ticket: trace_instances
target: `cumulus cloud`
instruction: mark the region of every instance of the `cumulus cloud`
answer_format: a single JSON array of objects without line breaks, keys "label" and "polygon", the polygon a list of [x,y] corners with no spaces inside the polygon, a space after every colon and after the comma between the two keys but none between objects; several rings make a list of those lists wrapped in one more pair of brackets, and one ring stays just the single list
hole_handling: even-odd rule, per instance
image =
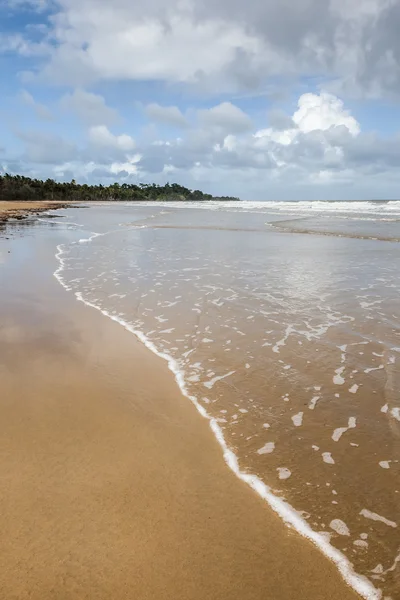
[{"label": "cumulus cloud", "polygon": [[118,119],[118,114],[116,110],[106,105],[104,98],[100,95],[89,92],[79,88],[70,93],[65,94],[60,100],[60,104],[63,109],[71,111],[86,125],[96,125],[101,124],[109,125],[115,123]]},{"label": "cumulus cloud", "polygon": [[279,114],[278,126],[256,131],[216,132],[213,125],[190,129],[185,137],[149,145],[140,149],[142,155],[138,169],[153,176],[164,173],[166,167],[182,178],[201,172],[206,179],[213,179],[213,173],[218,173],[221,180],[225,182],[230,193],[235,193],[234,185],[247,185],[247,191],[264,182],[265,188],[264,197],[271,197],[271,186],[279,186],[278,198],[287,194],[289,189],[296,189],[296,195],[301,195],[300,187],[309,192],[311,188],[317,186],[325,196],[333,193],[337,186],[353,186],[363,177],[387,174],[393,170],[398,156],[397,139],[387,140],[380,137],[362,133],[358,122],[338,99],[329,94],[301,95],[297,108],[292,115]]},{"label": "cumulus cloud", "polygon": [[209,109],[199,110],[197,114],[200,124],[209,127],[216,127],[231,132],[237,132],[249,130],[252,126],[252,122],[249,116],[236,106],[229,102],[224,102]]},{"label": "cumulus cloud", "polygon": [[[257,131],[255,135],[260,146],[266,146],[272,142],[281,146],[290,146],[306,140],[308,145],[327,146],[329,140],[333,143],[335,138],[339,143],[348,135],[355,136],[359,134],[360,127],[357,121],[344,106],[343,102],[338,98],[325,92],[319,94],[307,93],[299,97],[297,109],[291,117],[287,117],[287,127],[270,127],[266,129]],[[284,120],[280,115],[280,126]],[[329,132],[326,136],[323,132]]]},{"label": "cumulus cloud", "polygon": [[321,92],[319,95],[311,93],[302,94],[298,102],[298,110],[294,113],[293,118],[294,122],[300,130],[307,133],[311,131],[320,130],[326,130],[333,126],[344,125],[352,135],[358,135],[360,128],[358,123],[344,107],[343,102],[338,98],[326,92]]},{"label": "cumulus cloud", "polygon": [[144,110],[146,114],[150,120],[155,121],[169,125],[177,127],[187,127],[188,123],[185,117],[177,106],[162,106],[156,103],[151,103],[146,106]]},{"label": "cumulus cloud", "polygon": [[296,126],[292,118],[283,111],[284,110],[274,108],[270,110],[268,114],[268,118],[269,124],[272,129],[279,130],[283,130],[292,129],[296,127]]},{"label": "cumulus cloud", "polygon": [[[137,175],[138,171],[137,164],[140,159],[140,155],[133,155],[123,161],[114,160],[110,163],[105,163],[100,160],[76,161],[67,161],[56,166],[53,170],[54,175],[58,178],[65,179],[73,177],[82,180],[95,181],[110,180],[122,180]],[[111,181],[107,181],[107,185],[111,183]]]},{"label": "cumulus cloud", "polygon": [[116,135],[112,134],[105,125],[98,125],[90,127],[89,131],[89,139],[92,144],[100,148],[106,148],[117,149],[124,152],[130,152],[135,148],[136,144],[132,137],[126,134]]},{"label": "cumulus cloud", "polygon": [[[112,179],[162,182],[172,178],[192,187],[202,187],[216,193],[234,194],[246,198],[265,198],[359,196],[370,193],[372,183],[378,191],[385,190],[387,194],[395,194],[400,183],[397,166],[400,159],[400,134],[385,138],[375,133],[363,132],[356,118],[339,98],[327,92],[302,94],[290,114],[280,111],[265,113],[266,129],[255,129],[248,115],[232,104],[223,103],[202,111],[187,111],[194,119],[174,137],[171,133],[168,139],[158,139],[137,135],[134,139],[128,132],[114,133],[104,123],[90,126],[87,131],[87,137],[78,147],[59,136],[34,132],[21,132],[17,135],[26,148],[20,159],[37,176],[69,177],[71,173],[79,180],[95,181]],[[2,164],[16,165],[16,159],[7,161],[3,156]]]},{"label": "cumulus cloud", "polygon": [[322,91],[321,94],[304,94],[299,98],[297,108],[292,115],[276,114],[269,118],[270,126],[277,120],[278,126],[251,132],[246,128],[237,126],[238,122],[248,125],[245,113],[240,114],[240,119],[231,118],[239,115],[236,111],[228,111],[211,109],[203,115],[203,127],[191,129],[184,138],[150,145],[142,151],[142,158],[138,166],[150,172],[161,172],[166,164],[176,169],[192,171],[200,166],[205,169],[221,169],[229,173],[234,173],[236,178],[238,170],[256,173],[267,181],[281,182],[284,187],[292,177],[299,186],[303,183],[323,184],[334,181],[349,180],[351,169],[355,172],[365,166],[360,156],[358,167],[356,157],[363,144],[360,140],[360,125],[339,99]]}]

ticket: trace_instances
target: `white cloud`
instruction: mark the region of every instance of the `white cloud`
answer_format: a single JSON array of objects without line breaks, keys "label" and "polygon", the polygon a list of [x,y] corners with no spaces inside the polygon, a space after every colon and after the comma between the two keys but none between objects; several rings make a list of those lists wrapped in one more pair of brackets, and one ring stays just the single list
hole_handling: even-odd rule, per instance
[{"label": "white cloud", "polygon": [[229,102],[224,102],[209,109],[200,110],[197,112],[198,118],[201,125],[211,127],[216,127],[229,132],[237,132],[249,130],[252,128],[252,122],[249,116],[236,106]]},{"label": "white cloud", "polygon": [[21,131],[17,132],[17,137],[25,143],[25,150],[23,158],[27,163],[47,164],[52,165],[69,160],[77,154],[77,150],[76,146],[59,135],[40,131],[30,131]]},{"label": "white cloud", "polygon": [[0,32],[0,53],[5,53],[14,52],[29,58],[42,57],[46,57],[50,58],[52,48],[47,42],[47,40],[43,40],[38,42],[28,38],[24,34],[19,32],[15,33],[6,33]]},{"label": "white cloud", "polygon": [[42,120],[53,120],[53,116],[51,112],[48,107],[43,104],[36,102],[31,94],[25,90],[22,90],[20,94],[20,98],[23,103],[27,106],[31,107],[34,111],[37,117]]},{"label": "white cloud", "polygon": [[105,0],[61,0],[50,7],[55,11],[50,21],[50,28],[39,42],[22,34],[3,35],[0,39],[0,48],[17,52],[26,56],[46,56],[44,74],[50,82],[81,84],[102,80],[151,80],[200,85],[214,90],[266,87],[270,76],[287,77],[316,76],[325,79],[324,88],[330,83],[336,88],[365,95],[400,94],[400,40],[398,33],[400,22],[399,3],[394,0],[280,0],[246,0],[195,0],[172,0],[168,3],[157,0],[115,0],[111,4]]},{"label": "white cloud", "polygon": [[223,103],[201,112],[191,109],[186,112],[194,120],[179,132],[179,137],[169,136],[162,139],[146,134],[133,137],[127,133],[114,133],[103,123],[90,126],[85,140],[78,147],[60,136],[36,132],[19,132],[18,137],[25,147],[23,155],[8,161],[2,155],[2,164],[11,166],[11,170],[42,177],[53,176],[92,181],[132,180],[162,182],[171,178],[190,187],[200,187],[215,193],[239,195],[244,198],[323,197],[361,196],[361,190],[369,195],[375,185],[375,195],[394,194],[400,185],[398,166],[400,159],[400,135],[387,138],[375,134],[361,132],[359,123],[339,98],[325,92],[318,94],[302,94],[291,114],[282,113],[265,116],[267,128],[258,130],[248,128],[250,123],[249,116],[231,103]]},{"label": "white cloud", "polygon": [[71,175],[80,180],[84,179],[89,180],[95,179],[97,181],[104,179],[118,180],[127,178],[138,173],[137,163],[140,161],[140,154],[134,154],[122,161],[113,161],[109,163],[100,162],[95,160],[83,161],[72,160],[61,163],[53,169],[54,175],[59,178],[63,178],[71,176]]},{"label": "white cloud", "polygon": [[138,169],[137,164],[139,163],[141,156],[140,154],[136,154],[129,159],[123,162],[114,162],[110,165],[109,169],[111,174],[117,175],[123,172],[129,175],[135,175],[138,173]]},{"label": "white cloud", "polygon": [[294,128],[289,129],[285,130],[276,130],[272,128],[268,128],[255,132],[254,136],[257,140],[258,147],[263,147],[269,144],[271,141],[281,145],[290,145],[296,137],[298,135],[298,131]]},{"label": "white cloud", "polygon": [[[91,0],[81,1],[65,2],[63,9],[54,20],[55,25],[52,35],[58,42],[44,71],[45,77],[53,82],[82,84],[98,80],[164,80],[175,82],[196,83],[211,79],[216,82],[226,67],[235,61],[238,50],[242,50],[252,55],[257,63],[261,46],[257,39],[246,33],[241,24],[229,23],[220,19],[209,18],[199,21],[194,18],[193,11],[176,1],[167,12],[160,10],[151,15],[151,3],[147,5],[120,1],[112,4]],[[275,73],[275,63],[270,62]]]},{"label": "white cloud", "polygon": [[356,136],[360,133],[360,126],[357,121],[344,106],[343,102],[338,98],[325,92],[319,94],[307,93],[299,97],[298,108],[287,120],[289,127],[285,129],[271,127],[254,133],[260,147],[266,147],[272,142],[284,146],[289,146],[294,143],[298,143],[302,135],[307,134],[329,131],[329,138],[319,135],[319,143],[326,150],[328,146],[335,146],[335,140],[339,144],[343,141],[343,137],[347,135]]},{"label": "white cloud", "polygon": [[3,5],[6,5],[10,9],[14,10],[27,7],[32,10],[35,10],[40,13],[50,7],[51,0],[3,0]]},{"label": "white cloud", "polygon": [[[177,173],[207,171],[222,169],[227,182],[245,178],[245,173],[250,174],[257,180],[278,184],[284,189],[292,184],[298,186],[351,185],[370,168],[370,162],[381,163],[382,172],[394,164],[400,151],[395,152],[395,142],[387,146],[382,139],[374,141],[360,131],[360,125],[345,107],[342,101],[330,94],[321,91],[321,94],[304,94],[299,99],[297,108],[292,116],[280,114],[277,128],[272,127],[254,132],[237,130],[235,119],[223,120],[225,131],[215,131],[215,114],[211,108],[212,119],[203,121],[203,127],[190,129],[185,137],[157,144],[142,150],[143,157],[138,168],[151,173],[162,173],[166,164]],[[282,128],[283,123],[287,125],[288,129]]]},{"label": "white cloud", "polygon": [[90,127],[89,131],[89,139],[92,144],[100,148],[105,148],[116,149],[125,152],[130,152],[135,148],[136,144],[132,137],[126,134],[116,135],[112,134],[105,125],[98,125]]},{"label": "white cloud", "polygon": [[178,127],[186,127],[188,123],[185,117],[177,106],[162,106],[156,103],[151,103],[146,106],[144,110],[149,119],[170,125]]},{"label": "white cloud", "polygon": [[298,102],[298,110],[294,113],[293,118],[294,122],[300,130],[307,133],[311,131],[328,129],[333,126],[344,125],[352,135],[356,135],[361,131],[358,123],[344,107],[343,102],[338,98],[326,92],[322,92],[319,94],[307,93],[302,95]]},{"label": "white cloud", "polygon": [[280,109],[274,108],[269,111],[268,116],[268,120],[270,125],[272,129],[280,131],[281,130],[286,130],[294,128],[296,126],[292,118],[293,117],[288,116],[284,111]]},{"label": "white cloud", "polygon": [[[166,163],[178,169],[191,170],[200,166],[207,168],[223,168],[232,175],[238,169],[258,170],[275,179],[281,177],[283,182],[289,169],[298,169],[297,176],[299,182],[311,172],[333,167],[337,168],[342,156],[336,147],[347,139],[344,134],[332,136],[331,129],[304,132],[295,126],[293,119],[287,116],[286,121],[293,128],[286,130],[276,130],[272,128],[252,133],[238,126],[238,118],[233,119],[230,111],[228,120],[224,111],[222,121],[220,111],[210,110],[212,118],[202,121],[202,127],[189,130],[184,138],[155,144],[143,151],[142,168],[152,173],[161,172]],[[344,125],[339,125],[338,129],[342,128],[348,131]],[[341,123],[339,114],[336,122]],[[244,113],[239,117],[241,122]],[[239,116],[234,111],[235,117]]]},{"label": "white cloud", "polygon": [[79,88],[70,93],[65,94],[60,100],[60,104],[63,109],[73,111],[85,125],[112,124],[118,120],[118,114],[114,109],[106,105],[104,98],[100,95],[89,92]]}]

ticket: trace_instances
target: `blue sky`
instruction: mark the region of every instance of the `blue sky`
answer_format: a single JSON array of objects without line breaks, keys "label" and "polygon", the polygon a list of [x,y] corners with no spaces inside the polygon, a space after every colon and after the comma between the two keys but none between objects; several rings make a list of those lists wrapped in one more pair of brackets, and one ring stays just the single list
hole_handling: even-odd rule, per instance
[{"label": "blue sky", "polygon": [[1,0],[0,49],[1,86],[0,105],[0,170],[42,178],[75,179],[81,182],[174,181],[217,194],[233,194],[245,199],[325,199],[398,198],[400,153],[399,117],[400,65],[400,6],[391,0],[299,0],[295,1],[240,0],[171,0],[168,5],[160,0],[114,0],[113,4],[104,0]]}]

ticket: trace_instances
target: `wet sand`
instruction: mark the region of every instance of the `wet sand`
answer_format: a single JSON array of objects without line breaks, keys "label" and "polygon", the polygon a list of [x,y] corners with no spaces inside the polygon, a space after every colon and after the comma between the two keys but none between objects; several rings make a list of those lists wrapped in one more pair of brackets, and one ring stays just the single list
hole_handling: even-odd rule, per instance
[{"label": "wet sand", "polygon": [[71,203],[66,204],[60,201],[0,201],[0,225],[5,223],[11,219],[15,219],[19,220],[24,219],[33,214],[38,214],[45,211],[59,207],[67,206]]},{"label": "wet sand", "polygon": [[140,599],[197,599],[344,600],[359,597],[343,583],[335,567],[309,542],[287,528],[265,503],[226,468],[220,449],[207,424],[179,390],[165,362],[149,352],[131,333],[74,299],[51,276],[57,266],[49,244],[38,239],[39,231],[27,238],[0,239],[0,295],[0,477],[1,595],[5,600]]}]

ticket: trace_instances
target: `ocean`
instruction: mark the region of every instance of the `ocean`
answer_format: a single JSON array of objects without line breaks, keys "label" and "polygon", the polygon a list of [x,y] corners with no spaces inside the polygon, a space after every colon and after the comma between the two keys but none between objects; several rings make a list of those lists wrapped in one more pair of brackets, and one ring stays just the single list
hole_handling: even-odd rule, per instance
[{"label": "ocean", "polygon": [[400,243],[400,202],[309,202],[105,203],[67,209],[61,220],[42,215],[40,224],[63,231],[63,242],[57,248],[57,268],[55,275],[67,291],[128,329],[153,351],[167,360],[181,390],[210,423],[228,466],[260,495],[294,529],[311,540],[336,563],[343,577],[364,597],[394,599],[400,596]]}]

